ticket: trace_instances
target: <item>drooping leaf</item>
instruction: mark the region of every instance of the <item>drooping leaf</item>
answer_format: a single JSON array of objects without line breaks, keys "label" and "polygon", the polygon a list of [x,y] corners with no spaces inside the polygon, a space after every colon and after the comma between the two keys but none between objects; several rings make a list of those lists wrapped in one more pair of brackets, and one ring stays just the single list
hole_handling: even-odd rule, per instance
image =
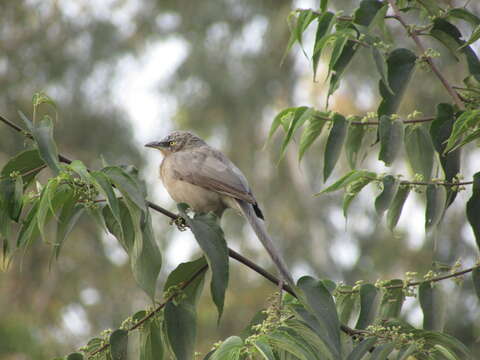
[{"label": "drooping leaf", "polygon": [[317,196],[322,194],[339,190],[339,189],[347,187],[350,184],[360,179],[365,177],[370,178],[375,181],[377,174],[366,170],[352,170],[334,183],[325,189],[315,195]]},{"label": "drooping leaf", "polygon": [[[379,82],[380,93],[382,100],[377,111],[379,116],[385,115],[389,115],[396,113],[413,72],[414,66],[415,66],[416,56],[409,49],[400,48],[392,51],[387,59],[388,79],[388,83],[390,86],[390,90],[386,86],[383,81]],[[393,90],[393,94],[389,91]]]},{"label": "drooping leaf", "polygon": [[328,92],[327,97],[327,104],[328,102],[328,98],[338,89],[341,77],[351,61],[356,52],[357,48],[357,44],[352,40],[348,40],[344,47],[343,47],[342,51],[340,55],[335,63],[332,68],[332,75],[330,79]]},{"label": "drooping leaf", "polygon": [[344,141],[345,140],[348,123],[347,121],[341,114],[335,113],[332,118],[333,124],[327,139],[324,158],[324,182],[327,180],[334,168],[340,156]]},{"label": "drooping leaf", "polygon": [[314,50],[312,56],[313,78],[315,82],[318,64],[326,41],[325,40],[328,36],[336,20],[335,15],[331,12],[324,12],[318,19],[318,24],[314,44]]},{"label": "drooping leaf", "polygon": [[339,294],[336,297],[336,303],[337,311],[339,315],[339,321],[343,324],[348,324],[353,313],[355,309],[356,302],[357,296],[353,293],[343,293],[342,290],[346,292],[352,291],[352,288],[349,286],[342,285],[339,290],[340,290]]},{"label": "drooping leaf", "polygon": [[18,222],[21,212],[23,205],[23,189],[24,189],[22,176],[17,176],[13,177],[8,176],[0,180],[0,203],[3,208],[5,212],[12,221]]},{"label": "drooping leaf", "polygon": [[281,160],[285,154],[287,147],[293,138],[295,132],[299,128],[308,120],[312,118],[315,112],[314,108],[304,107],[299,107],[294,113],[292,119],[290,123],[283,142],[281,146],[279,159]]},{"label": "drooping leaf", "polygon": [[432,142],[425,126],[413,125],[408,125],[405,130],[405,147],[409,163],[412,169],[415,174],[421,174],[425,181],[430,181],[433,167],[434,156],[434,150]]},{"label": "drooping leaf", "polygon": [[133,221],[127,206],[126,206],[124,201],[118,201],[120,221],[117,221],[114,216],[111,209],[108,207],[103,208],[102,212],[108,231],[115,236],[124,249],[127,253],[131,253],[134,244],[135,238],[135,233],[134,228]]},{"label": "drooping leaf", "polygon": [[300,162],[305,152],[318,137],[321,133],[323,128],[326,123],[326,120],[317,116],[313,115],[313,116],[309,118],[308,124],[301,135],[299,147],[299,160]]},{"label": "drooping leaf", "polygon": [[268,340],[277,351],[282,350],[294,357],[294,359],[307,360],[317,360],[318,358],[311,348],[305,345],[303,339],[295,335],[293,335],[284,329],[280,330],[277,330],[267,335],[266,337]]},{"label": "drooping leaf", "polygon": [[109,166],[101,170],[122,194],[124,196],[134,203],[139,209],[145,212],[147,211],[144,189],[141,188],[136,180],[122,168],[113,166]]},{"label": "drooping leaf", "polygon": [[[296,107],[292,107],[283,110],[277,114],[272,122],[269,132],[267,140],[267,142],[269,141],[281,125],[286,129],[284,130],[288,129],[288,125],[291,121],[293,117],[293,115],[297,112],[299,108]],[[304,108],[305,111],[307,107],[300,107],[300,108]]]},{"label": "drooping leaf", "polygon": [[77,204],[78,198],[72,191],[65,200],[61,209],[58,217],[58,221],[56,239],[53,245],[54,254],[57,259],[63,243],[67,237],[82,214],[84,209],[83,207]]},{"label": "drooping leaf", "polygon": [[10,159],[5,165],[0,173],[0,177],[9,177],[13,172],[17,172],[21,174],[25,188],[44,167],[45,163],[40,156],[38,149],[32,149],[30,150],[26,150],[19,153]]},{"label": "drooping leaf", "polygon": [[348,355],[347,360],[361,360],[364,356],[372,347],[375,343],[376,343],[377,339],[376,337],[371,337],[363,340],[354,348],[352,352]]},{"label": "drooping leaf", "polygon": [[[460,115],[456,120],[453,127],[450,137],[448,139],[446,147],[444,151],[447,153],[458,148],[463,145],[470,141],[480,137],[480,135],[476,131],[480,124],[480,110],[467,110]],[[474,136],[469,138],[472,132]]]},{"label": "drooping leaf", "polygon": [[462,48],[470,45],[474,43],[480,39],[480,25],[475,28],[470,37],[461,47]]},{"label": "drooping leaf", "polygon": [[227,338],[213,354],[209,359],[214,360],[236,360],[240,359],[240,353],[242,349],[243,345],[243,341],[240,337],[236,336],[232,336]]},{"label": "drooping leaf", "polygon": [[478,299],[480,300],[480,268],[476,267],[478,268],[473,269],[472,274],[472,279],[474,286],[475,292],[476,294]]},{"label": "drooping leaf", "polygon": [[358,160],[361,149],[362,141],[366,132],[366,127],[362,125],[353,125],[351,122],[348,127],[345,145],[345,151],[347,160],[351,169],[355,169],[357,165]]},{"label": "drooping leaf", "polygon": [[417,345],[415,343],[411,343],[413,344],[406,345],[401,348],[398,353],[397,360],[407,360],[410,356],[410,355],[414,354],[417,349]]},{"label": "drooping leaf", "polygon": [[419,301],[424,315],[423,324],[423,328],[426,330],[439,331],[443,331],[445,316],[445,309],[441,291],[438,286],[433,285],[432,282],[425,281],[420,284],[418,294]]},{"label": "drooping leaf", "polygon": [[330,75],[341,55],[346,45],[350,35],[350,31],[346,30],[337,30],[337,32],[332,36],[333,40],[333,48],[331,53],[330,60],[328,66],[328,76]]},{"label": "drooping leaf", "polygon": [[121,224],[120,208],[118,200],[116,196],[112,185],[107,176],[103,173],[99,171],[94,171],[90,174],[95,180],[98,185],[97,188],[101,194],[103,194],[107,202],[113,216],[116,221]]},{"label": "drooping leaf", "polygon": [[446,190],[444,186],[438,185],[428,184],[426,192],[426,204],[425,225],[426,231],[434,227],[438,224],[442,217],[444,212],[447,198]]},{"label": "drooping leaf", "polygon": [[161,327],[157,318],[154,318],[146,324],[142,325],[139,329],[139,336],[140,360],[155,360],[164,358],[164,348],[162,340]]},{"label": "drooping leaf", "polygon": [[372,56],[378,72],[381,77],[381,81],[383,85],[388,91],[391,95],[394,95],[394,91],[392,90],[388,81],[388,71],[387,62],[384,55],[383,54],[379,49],[374,46],[371,47],[372,52]]},{"label": "drooping leaf", "polygon": [[195,346],[196,334],[196,315],[195,308],[185,302],[181,301],[177,304],[170,300],[165,307],[164,314],[166,333],[170,347],[177,360],[189,360],[193,358]]},{"label": "drooping leaf", "polygon": [[348,209],[352,201],[364,187],[374,180],[373,178],[369,177],[363,177],[350,184],[346,187],[346,191],[343,200],[343,206],[342,204],[344,218],[345,217],[346,218],[348,213]]},{"label": "drooping leaf", "polygon": [[[302,40],[304,31],[306,30],[311,23],[318,15],[310,9],[304,10],[299,10],[294,13],[293,12],[289,15],[287,20],[290,30],[290,37],[286,49],[282,58],[281,63],[283,63],[287,55],[295,43],[298,42],[302,48],[304,52],[303,47]],[[298,16],[294,15],[298,14]]]},{"label": "drooping leaf", "polygon": [[469,200],[468,200],[466,208],[467,218],[473,230],[478,247],[480,248],[480,219],[478,215],[480,214],[480,172],[478,172],[473,176],[473,181],[472,194]]},{"label": "drooping leaf", "polygon": [[372,351],[370,359],[373,360],[386,360],[389,354],[394,350],[395,346],[393,343],[385,343],[387,344],[383,344],[376,346],[374,350]]},{"label": "drooping leaf", "polygon": [[110,336],[109,340],[110,346],[110,351],[112,360],[127,360],[128,346],[128,332],[122,329],[118,329],[113,332]]},{"label": "drooping leaf", "polygon": [[22,225],[18,234],[17,241],[17,247],[24,247],[29,245],[33,239],[37,237],[39,233],[36,216],[38,211],[39,202],[37,199],[34,203],[30,209],[26,218],[22,221]]},{"label": "drooping leaf", "polygon": [[183,291],[186,296],[182,300],[195,307],[199,299],[202,290],[205,273],[203,270],[208,264],[204,256],[196,260],[179,264],[169,275],[164,286],[164,291],[166,291],[172,286],[178,286],[188,281],[199,272],[203,271],[203,274],[196,276],[195,280],[190,283]]},{"label": "drooping leaf", "polygon": [[268,342],[261,338],[257,338],[259,339],[255,340],[254,345],[258,353],[262,356],[264,360],[274,360],[276,359],[272,349],[268,343]]},{"label": "drooping leaf", "polygon": [[205,214],[197,214],[191,219],[186,213],[188,206],[185,204],[177,204],[178,208],[195,237],[195,238],[205,254],[209,267],[212,273],[211,290],[212,298],[217,308],[219,316],[218,319],[222,316],[223,309],[226,290],[228,286],[229,270],[229,263],[228,248],[224,239],[223,232],[218,223],[218,219],[213,213]]},{"label": "drooping leaf", "polygon": [[35,123],[32,133],[38,147],[39,152],[41,157],[54,173],[56,175],[58,175],[60,171],[60,167],[58,157],[58,151],[53,136],[53,120],[48,116],[44,116],[36,125]]},{"label": "drooping leaf", "polygon": [[390,166],[395,159],[399,152],[401,147],[403,137],[404,129],[403,122],[397,119],[391,120],[389,116],[381,115],[379,122],[379,130],[380,147],[379,160],[383,161],[386,166]]},{"label": "drooping leaf", "polygon": [[363,284],[360,289],[360,312],[358,320],[355,328],[360,329],[364,329],[371,324],[374,320],[378,310],[380,294],[378,289],[374,285],[370,284]]},{"label": "drooping leaf", "polygon": [[478,17],[473,13],[464,8],[454,8],[449,10],[448,10],[446,14],[446,17],[451,17],[464,20],[468,22],[474,27],[480,24],[480,18]]},{"label": "drooping leaf", "polygon": [[353,19],[354,23],[365,26],[369,26],[376,14],[382,7],[384,5],[382,1],[374,0],[362,0],[358,9],[354,12]]},{"label": "drooping leaf", "polygon": [[396,318],[399,316],[403,303],[405,299],[405,295],[403,291],[403,281],[400,279],[394,279],[386,283],[383,295],[381,302],[379,313],[379,318],[384,319]]},{"label": "drooping leaf", "polygon": [[[53,199],[57,189],[60,184],[57,178],[51,178],[41,192],[39,205],[37,217],[37,221],[38,225],[43,241],[47,242],[45,234],[45,227],[47,220],[50,216],[55,214],[58,209],[53,206]],[[73,196],[73,190],[69,193]]]},{"label": "drooping leaf", "polygon": [[334,301],[331,295],[322,283],[308,276],[304,276],[298,280],[297,286],[302,292],[305,298],[306,304],[305,304],[315,317],[323,330],[319,335],[334,357],[335,358],[340,358],[341,349],[340,338],[340,325]]},{"label": "drooping leaf", "polygon": [[407,186],[400,186],[392,201],[387,213],[387,226],[392,232],[397,224],[399,219],[405,202],[410,192],[410,188]]},{"label": "drooping leaf", "polygon": [[381,193],[377,197],[375,200],[375,208],[378,214],[382,215],[381,214],[389,208],[398,189],[400,183],[398,179],[391,175],[387,175],[382,178],[382,184],[383,188]]}]

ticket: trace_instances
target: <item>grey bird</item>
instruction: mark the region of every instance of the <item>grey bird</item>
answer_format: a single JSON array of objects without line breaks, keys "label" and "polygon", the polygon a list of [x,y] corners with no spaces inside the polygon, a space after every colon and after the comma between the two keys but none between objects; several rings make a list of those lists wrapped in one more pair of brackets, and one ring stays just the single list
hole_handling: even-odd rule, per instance
[{"label": "grey bird", "polygon": [[243,173],[221,152],[211,147],[203,140],[191,132],[185,131],[174,131],[162,140],[148,143],[144,146],[160,150],[164,156],[160,169],[160,177],[165,187],[173,200],[179,203],[187,203],[193,211],[203,213],[212,212],[221,217],[226,208],[231,208],[240,211],[252,227],[257,236],[269,254],[284,281],[293,286],[294,284],[292,277],[280,253],[266,230],[263,215]]}]

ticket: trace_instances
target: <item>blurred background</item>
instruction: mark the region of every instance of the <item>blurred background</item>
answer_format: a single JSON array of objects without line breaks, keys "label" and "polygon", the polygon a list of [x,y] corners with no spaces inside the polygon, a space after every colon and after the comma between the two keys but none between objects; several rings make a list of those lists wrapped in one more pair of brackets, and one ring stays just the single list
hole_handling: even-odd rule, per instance
[{"label": "blurred background", "polygon": [[[471,189],[461,193],[436,232],[425,236],[423,193],[410,196],[397,229],[393,235],[374,211],[373,196],[379,191],[372,184],[351,206],[348,222],[342,217],[341,193],[316,197],[312,196],[325,186],[321,177],[324,138],[319,139],[299,165],[295,145],[290,147],[284,160],[277,167],[279,136],[264,148],[270,123],[277,112],[289,106],[307,105],[325,109],[326,65],[321,63],[316,82],[312,81],[311,65],[296,46],[281,67],[280,62],[289,37],[286,19],[292,8],[318,8],[318,1],[242,0],[185,1],[171,0],[79,0],[75,1],[3,0],[0,4],[0,114],[19,123],[17,109],[29,114],[33,92],[43,90],[58,103],[59,118],[55,136],[61,152],[94,168],[101,167],[100,155],[113,164],[135,164],[148,184],[149,199],[174,211],[175,207],[156,177],[161,154],[143,147],[146,142],[161,138],[173,129],[190,129],[224,152],[243,170],[264,210],[271,234],[279,243],[295,276],[307,274],[352,284],[359,279],[370,282],[404,276],[406,271],[428,272],[434,261],[453,265],[459,258],[466,267],[476,262],[478,252],[463,210]],[[116,241],[102,232],[85,216],[70,236],[58,262],[49,267],[50,247],[38,241],[24,254],[17,253],[9,270],[0,273],[0,359],[46,359],[67,354],[107,328],[117,328],[125,317],[149,305],[148,299],[134,283],[126,255]],[[223,320],[216,326],[216,311],[206,290],[198,312],[200,324],[197,350],[205,354],[214,342],[241,331],[276,288],[256,274],[232,261],[231,278]],[[330,102],[331,108],[345,114],[363,115],[378,108],[378,80],[369,52],[359,53],[349,67],[347,75]],[[446,331],[478,351],[480,308],[469,277],[460,286],[450,282],[440,284],[449,293]],[[198,257],[199,251],[190,232],[179,233],[166,218],[153,213],[156,236],[165,257],[158,289],[160,293],[166,275],[179,263]],[[425,116],[435,114],[434,104],[449,98],[433,74],[417,69],[400,110],[403,115],[419,109]],[[269,260],[245,222],[234,213],[228,213],[222,221],[229,246],[273,271]],[[23,137],[0,125],[0,165],[23,148]],[[439,62],[447,78],[460,85],[463,65],[455,62],[440,45],[425,40],[428,46],[434,46],[443,54]],[[378,147],[370,147],[362,166],[380,172],[409,174],[402,160],[389,170],[377,162]],[[463,173],[468,180],[478,168],[478,149],[470,146],[463,160]],[[419,327],[423,318],[416,301],[409,297],[404,306],[404,317]],[[358,1],[337,0],[330,5],[348,15],[358,5]],[[412,42],[404,37],[403,29],[392,23],[391,28],[396,43],[412,48]],[[348,169],[343,156],[330,182]],[[305,36],[306,50],[310,52],[314,26]],[[480,4],[471,0],[468,8],[480,15]],[[466,1],[445,1],[453,6],[463,6]]]}]

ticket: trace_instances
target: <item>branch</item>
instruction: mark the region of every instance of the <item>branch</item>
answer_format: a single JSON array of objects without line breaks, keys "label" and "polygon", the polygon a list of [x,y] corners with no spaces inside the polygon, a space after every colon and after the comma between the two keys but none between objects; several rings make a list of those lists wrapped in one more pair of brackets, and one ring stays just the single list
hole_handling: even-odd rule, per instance
[{"label": "branch", "polygon": [[425,58],[428,64],[431,69],[439,79],[456,104],[460,109],[464,109],[464,105],[457,93],[446,79],[441,73],[437,67],[434,63],[431,57],[425,55],[426,50],[419,38],[418,34],[410,29],[410,27],[404,20],[402,16],[400,11],[396,5],[394,0],[387,0],[391,7],[395,15],[394,18],[400,22],[405,29],[408,34],[413,40],[421,53]]}]

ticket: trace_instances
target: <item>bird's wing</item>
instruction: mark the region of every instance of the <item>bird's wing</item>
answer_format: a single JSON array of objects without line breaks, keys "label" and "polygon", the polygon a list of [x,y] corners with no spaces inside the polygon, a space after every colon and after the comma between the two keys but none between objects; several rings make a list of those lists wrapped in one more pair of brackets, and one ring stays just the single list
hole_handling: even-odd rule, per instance
[{"label": "bird's wing", "polygon": [[247,180],[239,169],[225,156],[220,152],[209,147],[203,146],[197,149],[186,151],[181,151],[171,154],[173,157],[175,173],[178,178],[189,183],[238,199],[254,204],[256,201],[249,188]]}]

